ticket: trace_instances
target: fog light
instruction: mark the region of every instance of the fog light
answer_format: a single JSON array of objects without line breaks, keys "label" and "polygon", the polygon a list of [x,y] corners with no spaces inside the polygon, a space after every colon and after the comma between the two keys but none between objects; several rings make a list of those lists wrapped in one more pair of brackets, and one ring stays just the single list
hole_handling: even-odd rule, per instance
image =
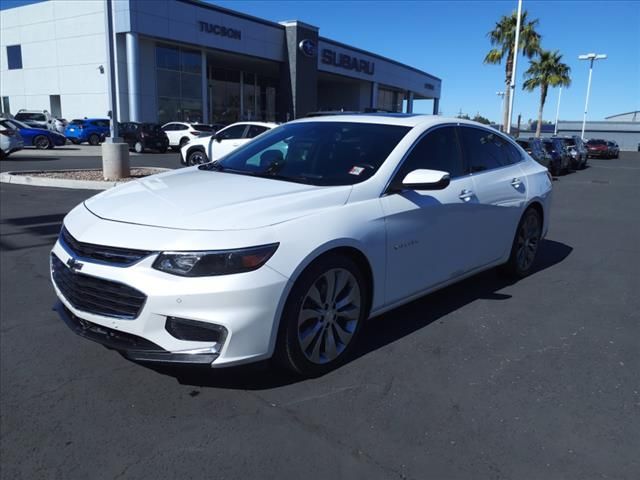
[{"label": "fog light", "polygon": [[198,321],[173,317],[167,317],[165,327],[168,333],[180,340],[193,341],[224,343],[228,331],[223,326]]}]

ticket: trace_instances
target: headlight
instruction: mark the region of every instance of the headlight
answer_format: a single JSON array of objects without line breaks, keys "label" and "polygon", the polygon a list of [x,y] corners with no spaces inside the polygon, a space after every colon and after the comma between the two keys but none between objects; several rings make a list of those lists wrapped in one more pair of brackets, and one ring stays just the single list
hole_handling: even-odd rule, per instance
[{"label": "headlight", "polygon": [[162,252],[153,263],[153,268],[175,275],[190,277],[213,276],[246,272],[258,269],[268,261],[278,248],[279,244],[274,244],[239,249],[212,251],[174,252]]}]

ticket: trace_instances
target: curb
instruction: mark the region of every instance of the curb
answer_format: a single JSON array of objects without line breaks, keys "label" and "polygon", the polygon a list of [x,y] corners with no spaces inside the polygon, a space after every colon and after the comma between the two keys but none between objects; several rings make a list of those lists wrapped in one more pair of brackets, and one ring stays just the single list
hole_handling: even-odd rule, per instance
[{"label": "curb", "polygon": [[[7,183],[21,185],[62,188],[73,189],[100,190],[105,190],[129,182],[82,180],[65,179],[34,176],[28,175],[32,173],[55,172],[63,172],[84,171],[101,170],[99,169],[68,169],[64,170],[34,171],[9,171],[0,173],[0,183]],[[158,170],[158,173],[171,170],[158,167],[135,167],[138,168],[153,168]]]}]

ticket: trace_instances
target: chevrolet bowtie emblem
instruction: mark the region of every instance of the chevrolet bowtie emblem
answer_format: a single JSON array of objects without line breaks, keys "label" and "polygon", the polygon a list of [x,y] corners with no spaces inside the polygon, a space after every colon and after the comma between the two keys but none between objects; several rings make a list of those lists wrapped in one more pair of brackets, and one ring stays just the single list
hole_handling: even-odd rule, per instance
[{"label": "chevrolet bowtie emblem", "polygon": [[82,269],[83,265],[83,263],[77,261],[73,258],[69,258],[66,263],[68,267],[72,270],[78,271]]}]

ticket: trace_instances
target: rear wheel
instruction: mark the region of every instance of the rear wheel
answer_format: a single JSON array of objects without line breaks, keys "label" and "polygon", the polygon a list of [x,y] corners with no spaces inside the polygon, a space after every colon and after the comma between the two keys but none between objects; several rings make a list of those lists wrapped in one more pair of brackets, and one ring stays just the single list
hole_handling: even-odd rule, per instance
[{"label": "rear wheel", "polygon": [[542,231],[542,219],[538,211],[533,207],[526,210],[519,223],[513,243],[509,259],[502,267],[502,271],[511,277],[522,278],[530,274],[533,268],[540,242]]},{"label": "rear wheel", "polygon": [[161,147],[158,149],[159,153],[162,153],[163,154],[167,152],[168,148],[167,146],[163,146],[165,147]]},{"label": "rear wheel", "polygon": [[355,344],[362,325],[368,316],[369,296],[364,276],[355,262],[348,257],[337,254],[330,254],[312,263],[302,274],[294,285],[287,300],[281,320],[277,357],[284,366],[304,376],[316,376],[324,374],[342,364],[347,359]]},{"label": "rear wheel", "polygon": [[33,141],[33,145],[38,149],[48,149],[52,146],[50,141],[49,138],[43,135],[39,135],[35,137]]},{"label": "rear wheel", "polygon": [[134,149],[136,153],[144,153],[144,146],[141,141],[136,141],[134,145]]},{"label": "rear wheel", "polygon": [[91,134],[89,137],[88,141],[90,145],[96,146],[99,145],[100,141],[100,139],[99,135],[95,134]]}]

